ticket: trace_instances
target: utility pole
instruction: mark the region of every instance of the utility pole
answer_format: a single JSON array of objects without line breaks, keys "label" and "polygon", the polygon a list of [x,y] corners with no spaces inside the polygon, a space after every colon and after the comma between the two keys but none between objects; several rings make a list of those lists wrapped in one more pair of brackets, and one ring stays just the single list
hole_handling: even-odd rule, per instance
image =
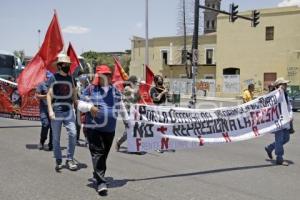
[{"label": "utility pole", "polygon": [[194,31],[193,36],[192,51],[191,55],[189,57],[192,61],[192,95],[191,99],[189,103],[189,108],[195,108],[196,102],[196,80],[198,61],[198,44],[199,24],[199,10],[200,8],[213,11],[215,12],[222,13],[226,15],[229,15],[229,21],[233,23],[239,18],[240,18],[251,21],[251,25],[252,27],[256,27],[259,23],[260,14],[261,13],[256,10],[252,11],[251,17],[241,16],[243,15],[238,15],[238,5],[233,4],[230,4],[230,12],[228,12],[205,6],[201,5],[199,5],[199,0],[195,0],[194,24]]},{"label": "utility pole", "polygon": [[40,35],[41,31],[42,30],[38,29],[38,49],[40,49]]},{"label": "utility pole", "polygon": [[194,29],[192,45],[192,95],[189,107],[191,108],[195,108],[196,102],[196,79],[198,63],[198,44],[199,26],[199,0],[195,0],[194,15]]},{"label": "utility pole", "polygon": [[144,80],[146,80],[146,66],[149,66],[149,55],[148,38],[148,0],[145,0],[145,59],[143,68],[143,72]]}]

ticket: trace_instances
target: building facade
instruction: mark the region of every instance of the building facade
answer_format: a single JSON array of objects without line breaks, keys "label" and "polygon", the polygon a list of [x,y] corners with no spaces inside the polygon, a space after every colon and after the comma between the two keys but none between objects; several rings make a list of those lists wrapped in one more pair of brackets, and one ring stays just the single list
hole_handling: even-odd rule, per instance
[{"label": "building facade", "polygon": [[[228,16],[222,15],[218,15],[217,47],[216,88],[216,94],[219,96],[229,96],[231,97],[240,95],[243,90],[247,88],[248,84],[253,83],[255,84],[257,96],[267,91],[268,85],[279,77],[283,77],[292,81],[290,84],[293,89],[299,89],[300,81],[300,7],[284,7],[282,8],[276,8],[260,10],[260,22],[255,28],[251,26],[251,22],[246,20],[238,19],[233,23],[229,23]],[[252,12],[244,12],[239,14],[245,16],[250,17]]]},{"label": "building facade", "polygon": [[[228,16],[222,15],[218,15],[217,19],[218,23],[218,27],[217,32],[206,34],[199,37],[198,45],[199,53],[199,67],[197,75],[197,79],[216,79],[215,88],[216,96],[227,97],[235,97],[240,96],[243,90],[247,88],[248,84],[254,83],[256,88],[256,95],[260,95],[267,92],[267,88],[270,83],[281,77],[291,80],[290,86],[294,90],[299,90],[300,82],[300,7],[284,7],[278,8],[264,9],[260,10],[260,24],[256,27],[251,27],[251,22],[247,20],[238,19],[233,23],[229,22]],[[149,65],[155,74],[161,74],[169,78],[186,78],[186,70],[183,53],[183,47],[184,41],[182,36],[177,36],[173,37],[160,37],[149,39]],[[145,45],[145,38],[133,37],[132,42],[130,73],[143,79],[144,75],[143,65],[144,61]],[[187,37],[187,49],[191,51],[192,36]],[[251,11],[239,13],[239,15],[251,17]]]}]

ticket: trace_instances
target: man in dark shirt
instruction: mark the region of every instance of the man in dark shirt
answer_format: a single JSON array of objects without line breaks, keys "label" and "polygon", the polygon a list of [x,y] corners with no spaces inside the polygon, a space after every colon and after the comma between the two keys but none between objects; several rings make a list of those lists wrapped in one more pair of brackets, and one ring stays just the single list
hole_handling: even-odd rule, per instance
[{"label": "man in dark shirt", "polygon": [[53,133],[53,139],[54,155],[56,159],[56,171],[62,170],[62,155],[61,151],[60,142],[61,128],[63,124],[66,129],[68,136],[68,141],[67,154],[66,167],[73,171],[78,169],[77,164],[75,163],[73,158],[75,149],[76,139],[75,114],[74,115],[73,105],[74,101],[76,103],[77,96],[74,81],[68,74],[70,69],[70,58],[65,55],[58,57],[57,65],[58,71],[48,82],[49,88],[47,95],[47,99],[49,115],[51,120],[51,124]]},{"label": "man in dark shirt", "polygon": [[154,78],[155,87],[152,87],[150,90],[150,95],[154,104],[156,105],[160,105],[165,104],[167,98],[168,90],[168,89],[163,86],[163,77],[159,75],[156,75]]},{"label": "man in dark shirt", "polygon": [[38,85],[36,89],[36,95],[40,100],[40,106],[39,104],[40,112],[40,118],[42,126],[40,136],[40,142],[38,146],[38,147],[40,150],[44,149],[44,144],[47,139],[47,137],[49,129],[50,129],[49,137],[48,150],[51,151],[53,147],[52,144],[52,132],[48,110],[47,101],[47,94],[48,90],[47,81],[54,75],[49,71],[47,71],[46,76],[46,80]]}]

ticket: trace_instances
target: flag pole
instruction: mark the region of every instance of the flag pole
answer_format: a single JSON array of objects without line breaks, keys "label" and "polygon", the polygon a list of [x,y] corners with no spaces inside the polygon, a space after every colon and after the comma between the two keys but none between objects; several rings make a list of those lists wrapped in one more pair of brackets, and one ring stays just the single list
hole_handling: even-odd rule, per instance
[{"label": "flag pole", "polygon": [[148,41],[148,0],[145,0],[145,59],[143,68],[143,72],[144,80],[146,80],[146,66],[149,66],[149,59],[148,55],[149,57]]}]

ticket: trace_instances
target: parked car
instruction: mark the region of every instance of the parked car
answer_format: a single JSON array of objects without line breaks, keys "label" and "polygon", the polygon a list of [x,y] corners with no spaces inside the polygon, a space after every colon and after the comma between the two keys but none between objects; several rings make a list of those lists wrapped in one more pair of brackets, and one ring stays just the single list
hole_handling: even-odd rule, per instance
[{"label": "parked car", "polygon": [[300,110],[300,92],[299,92],[297,93],[296,93],[290,96],[290,100],[292,105],[292,108],[294,112],[298,110],[299,108]]}]

